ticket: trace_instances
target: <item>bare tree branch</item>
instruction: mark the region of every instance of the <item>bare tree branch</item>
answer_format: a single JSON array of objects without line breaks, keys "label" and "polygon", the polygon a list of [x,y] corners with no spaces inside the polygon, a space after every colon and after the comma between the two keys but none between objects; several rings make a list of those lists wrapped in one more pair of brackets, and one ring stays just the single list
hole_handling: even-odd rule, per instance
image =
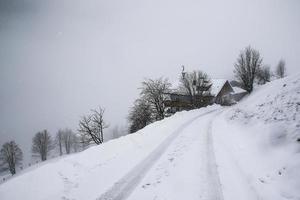
[{"label": "bare tree branch", "polygon": [[104,133],[103,132],[105,128],[108,128],[108,124],[105,123],[104,118],[104,112],[105,110],[100,107],[99,106],[98,110],[95,109],[90,111],[93,112],[89,115],[85,116],[83,116],[79,123],[79,127],[78,131],[82,134],[86,136],[87,137],[82,137],[84,138],[94,142],[97,144],[99,144],[103,143],[104,139],[103,137]]},{"label": "bare tree branch", "polygon": [[254,79],[255,79],[257,71],[259,70],[262,64],[262,58],[260,57],[260,53],[256,50],[249,46],[247,47],[246,47],[244,51],[241,52],[235,64],[235,68],[234,72],[237,79],[238,78],[243,84],[244,89],[249,92],[252,92],[253,88]]},{"label": "bare tree branch", "polygon": [[168,79],[159,78],[159,79],[152,80],[154,79],[146,79],[146,80],[142,82],[142,90],[141,92],[142,98],[149,102],[151,106],[156,112],[156,118],[157,120],[162,119],[164,118],[165,112],[165,108],[164,101],[166,100],[165,93],[169,93],[171,85],[168,80]]}]

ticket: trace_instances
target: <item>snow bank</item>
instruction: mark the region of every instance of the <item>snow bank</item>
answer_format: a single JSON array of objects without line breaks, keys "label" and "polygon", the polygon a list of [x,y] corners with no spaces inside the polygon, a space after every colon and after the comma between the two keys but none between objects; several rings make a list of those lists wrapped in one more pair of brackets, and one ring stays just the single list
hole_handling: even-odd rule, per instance
[{"label": "snow bank", "polygon": [[[113,140],[99,146],[92,147],[83,152],[51,160],[25,170],[8,181],[0,185],[0,200],[30,200],[81,199],[86,200],[98,198],[128,174],[146,159],[169,141],[166,152],[160,151],[161,158],[157,161],[152,162],[154,166],[138,186],[139,190],[132,194],[131,199],[139,199],[151,193],[147,198],[166,199],[179,199],[196,199],[215,194],[218,187],[217,181],[211,181],[219,174],[222,190],[217,198],[212,197],[206,199],[222,199],[222,194],[225,200],[252,200],[256,199],[271,200],[300,200],[300,111],[300,75],[274,81],[258,88],[250,95],[234,106],[225,108],[220,115],[204,115],[183,130],[183,126],[202,114],[221,108],[215,106],[187,112],[181,112],[163,120],[149,125],[136,133]],[[176,135],[179,130],[184,131],[182,135],[173,141],[168,138]],[[217,170],[211,171],[215,166],[214,158],[216,158]],[[161,196],[153,197],[153,191]],[[179,190],[173,193],[174,188]],[[163,176],[169,178],[159,178]]]},{"label": "snow bank", "polygon": [[1,200],[17,200],[21,199],[25,200],[40,199],[46,200],[63,199],[82,199],[86,200],[99,198],[99,196],[110,188],[116,181],[120,179],[126,174],[135,166],[151,153],[163,141],[182,125],[202,113],[216,108],[212,107],[211,108],[194,111],[177,113],[173,116],[149,125],[137,133],[122,137],[118,139],[109,141],[103,145],[92,147],[82,152],[61,158],[48,161],[37,167],[30,168],[12,178],[0,186],[0,194]]},{"label": "snow bank", "polygon": [[282,134],[287,136],[289,141],[296,141],[300,136],[300,74],[295,76],[289,77],[273,81],[262,86],[256,90],[246,99],[228,113],[228,115],[232,120],[237,119],[242,120],[245,124],[250,123],[254,124],[258,122],[262,122],[267,125],[269,124],[276,125],[274,129],[278,134],[281,130]]},{"label": "snow bank", "polygon": [[300,144],[299,140],[300,136],[300,75],[293,76],[274,81],[258,88],[250,95],[238,104],[228,109],[214,121],[213,129],[214,139],[214,145],[225,199],[263,199],[265,200],[300,199]]}]

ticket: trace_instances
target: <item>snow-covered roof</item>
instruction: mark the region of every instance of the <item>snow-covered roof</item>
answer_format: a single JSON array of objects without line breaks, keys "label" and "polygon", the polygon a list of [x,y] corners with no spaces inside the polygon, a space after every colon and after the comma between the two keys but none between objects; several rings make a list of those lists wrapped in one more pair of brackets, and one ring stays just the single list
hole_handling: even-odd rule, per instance
[{"label": "snow-covered roof", "polygon": [[234,93],[243,93],[247,91],[239,87],[232,87],[234,91]]},{"label": "snow-covered roof", "polygon": [[171,86],[172,85],[170,89],[172,93],[175,93],[181,95],[186,95],[186,92],[181,86],[180,80],[179,82],[178,80],[176,81],[171,82]]},{"label": "snow-covered roof", "polygon": [[176,80],[176,81],[171,82],[171,90],[178,90],[178,89],[180,86],[180,81]]},{"label": "snow-covered roof", "polygon": [[220,91],[226,82],[228,80],[224,79],[211,79],[211,83],[212,83],[211,89],[210,91],[212,95],[217,95]]},{"label": "snow-covered roof", "polygon": [[[210,89],[211,94],[216,96],[220,91],[224,85],[226,83],[227,79],[212,79],[210,80],[212,84],[212,85]],[[180,82],[178,81],[174,81],[172,84],[171,91],[178,94],[185,94],[185,92],[181,90],[180,89]]]}]

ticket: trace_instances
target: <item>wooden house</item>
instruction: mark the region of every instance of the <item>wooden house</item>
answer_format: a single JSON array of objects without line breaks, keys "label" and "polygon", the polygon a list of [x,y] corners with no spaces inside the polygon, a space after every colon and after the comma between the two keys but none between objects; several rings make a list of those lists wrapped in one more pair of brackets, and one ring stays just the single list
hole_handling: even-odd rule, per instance
[{"label": "wooden house", "polygon": [[212,89],[211,93],[214,97],[214,103],[222,105],[230,105],[234,103],[234,102],[231,98],[231,96],[234,92],[234,90],[230,84],[228,80],[222,79],[213,79],[212,82]]},{"label": "wooden house", "polygon": [[234,104],[247,94],[247,92],[240,88],[236,87],[232,87],[229,81],[225,79],[211,79],[211,83],[205,92],[197,95],[191,96],[179,91],[178,88],[174,88],[171,93],[166,93],[167,97],[165,103],[165,105],[168,110],[168,112],[173,113],[183,110],[191,110],[191,109],[203,107],[214,104],[214,103],[222,105],[230,105]]}]

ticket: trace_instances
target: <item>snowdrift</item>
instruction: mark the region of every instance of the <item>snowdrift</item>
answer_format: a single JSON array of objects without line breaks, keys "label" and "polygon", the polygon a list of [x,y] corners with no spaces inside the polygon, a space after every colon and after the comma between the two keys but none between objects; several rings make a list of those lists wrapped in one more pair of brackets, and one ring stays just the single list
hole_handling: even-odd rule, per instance
[{"label": "snowdrift", "polygon": [[213,131],[215,144],[214,143],[223,189],[224,199],[268,199],[272,200],[287,199],[300,199],[300,140],[300,75],[297,75],[273,81],[267,84],[255,89],[253,93],[244,99],[238,104],[228,109],[214,121]]},{"label": "snowdrift", "polygon": [[163,120],[156,122],[133,134],[122,137],[108,142],[98,146],[92,147],[82,152],[61,158],[50,160],[39,165],[28,169],[17,175],[6,182],[0,185],[0,200],[31,200],[35,199],[40,200],[71,199],[82,199],[86,200],[98,198],[113,186],[115,182],[119,180],[153,151],[167,138],[188,121],[192,120],[200,114],[217,108],[213,105],[212,107],[188,112],[181,112]]}]

